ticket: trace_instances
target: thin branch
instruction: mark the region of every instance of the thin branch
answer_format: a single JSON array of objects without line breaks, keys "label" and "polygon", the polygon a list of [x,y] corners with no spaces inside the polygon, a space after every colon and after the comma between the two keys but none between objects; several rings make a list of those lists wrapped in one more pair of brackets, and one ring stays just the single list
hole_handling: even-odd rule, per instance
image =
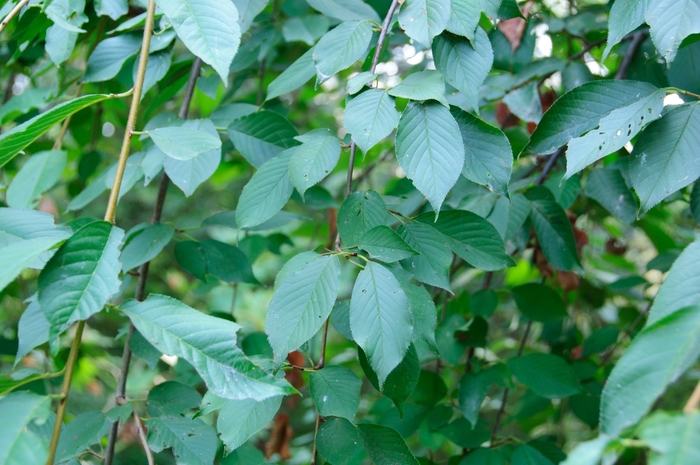
[{"label": "thin branch", "polygon": [[[130,323],[125,340],[118,383],[115,393],[117,405],[125,401],[127,377],[132,353],[129,346],[130,339],[135,327]],[[188,81],[178,115],[179,119],[186,119],[188,114],[196,82],[201,70],[202,61],[197,56],[193,63]],[[157,195],[152,214],[151,225],[160,222],[169,183],[169,177],[164,172],[161,178]],[[137,284],[134,298],[140,302],[145,298],[145,288],[149,270],[150,262],[146,262],[139,267]],[[115,421],[111,424],[105,456],[105,465],[111,465],[114,457],[114,450],[118,434],[119,422]]]},{"label": "thin branch", "polygon": [[0,34],[13,18],[20,12],[23,7],[29,3],[29,0],[21,0],[8,14],[0,23]]},{"label": "thin branch", "polygon": [[535,185],[541,185],[544,181],[558,159],[566,150],[566,146],[562,146],[555,152],[551,155],[546,164],[543,170],[540,174],[535,182]]},{"label": "thin branch", "polygon": [[699,381],[689,399],[683,409],[683,413],[688,414],[692,413],[694,411],[698,408],[698,404],[700,404],[700,381]]},{"label": "thin branch", "polygon": [[148,461],[148,465],[155,465],[155,462],[152,453],[148,444],[143,425],[135,409],[133,415],[134,421],[137,428],[138,434]]},{"label": "thin branch", "polygon": [[615,75],[614,79],[618,80],[625,79],[630,65],[637,51],[645,39],[646,35],[645,31],[640,31],[634,33],[629,44],[618,69]]},{"label": "thin branch", "polygon": [[385,40],[388,33],[392,18],[395,11],[399,4],[399,0],[393,0],[388,11],[381,28],[380,33],[370,69],[370,73],[373,74],[375,73],[376,69],[383,46]]}]

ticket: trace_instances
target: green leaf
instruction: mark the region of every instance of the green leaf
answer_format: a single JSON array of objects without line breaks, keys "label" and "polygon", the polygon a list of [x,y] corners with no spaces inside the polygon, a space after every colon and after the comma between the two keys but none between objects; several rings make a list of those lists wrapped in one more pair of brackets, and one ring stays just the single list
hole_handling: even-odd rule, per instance
[{"label": "green leaf", "polygon": [[4,415],[4,420],[0,424],[0,464],[29,464],[44,463],[48,456],[48,444],[37,436],[30,427],[33,423],[40,424],[46,421],[50,415],[51,401],[49,396],[41,396],[28,392],[16,392],[3,396],[0,400],[0,410],[12,414]]},{"label": "green leaf", "polygon": [[480,0],[451,0],[451,12],[449,20],[446,27],[446,31],[465,37],[471,41],[474,40],[475,33],[479,20],[481,12]]},{"label": "green leaf", "polygon": [[389,95],[419,101],[435,100],[447,107],[449,106],[445,97],[445,81],[440,72],[433,70],[423,70],[409,75],[397,85],[388,91]]},{"label": "green leaf", "polygon": [[98,16],[109,16],[111,19],[116,20],[128,13],[128,7],[127,0],[95,0],[94,6],[95,12]]},{"label": "green leaf", "polygon": [[537,81],[529,84],[525,85],[507,93],[503,99],[503,103],[507,105],[510,111],[516,116],[522,120],[528,122],[539,123],[542,116],[542,108],[539,91],[539,87]]},{"label": "green leaf", "polygon": [[127,271],[132,269],[155,258],[171,240],[174,234],[174,230],[171,226],[160,223],[156,223],[145,228],[126,244],[120,256],[123,271]]},{"label": "green leaf", "polygon": [[266,101],[294,91],[303,85],[316,74],[316,69],[313,58],[314,48],[311,48],[289,66],[274,80],[269,85],[267,91]]},{"label": "green leaf", "polygon": [[212,112],[209,118],[214,124],[217,127],[227,127],[236,120],[243,117],[255,113],[260,108],[256,105],[245,103],[234,103],[220,106]]},{"label": "green leaf", "polygon": [[605,455],[606,463],[614,463],[617,459],[617,454],[605,454],[605,450],[613,440],[610,436],[601,434],[597,438],[587,441],[582,442],[572,449],[565,461],[560,463],[563,465],[598,465]]},{"label": "green leaf", "polygon": [[577,249],[571,225],[564,211],[547,188],[539,186],[529,190],[525,195],[531,204],[530,216],[541,248],[546,258],[556,269],[568,271],[580,268]]},{"label": "green leaf", "polygon": [[412,101],[401,116],[396,136],[396,156],[400,166],[419,191],[425,195],[435,210],[439,211],[445,198],[458,179],[460,170],[464,163],[464,147],[457,123],[447,108],[435,103],[418,104]]},{"label": "green leaf", "polygon": [[555,465],[539,451],[533,447],[527,444],[519,444],[514,450],[511,459],[511,465]]},{"label": "green leaf", "polygon": [[690,0],[669,3],[659,0],[648,0],[644,15],[649,26],[651,38],[656,48],[669,64],[673,61],[680,46],[684,39],[690,35],[700,32],[700,0]]},{"label": "green leaf", "polygon": [[579,384],[573,369],[561,358],[552,354],[534,353],[527,355],[512,358],[507,361],[508,366],[520,382],[528,387],[537,395],[547,398],[562,398],[583,392],[582,388]]},{"label": "green leaf", "polygon": [[229,69],[240,43],[241,33],[239,22],[231,19],[239,17],[239,13],[233,2],[229,0],[157,0],[157,5],[161,8],[172,24],[178,36],[190,51],[214,68],[226,85],[228,81]]},{"label": "green leaf", "polygon": [[[365,87],[369,83],[377,78],[378,74],[371,73],[367,71],[359,73],[349,79],[348,79],[346,87],[349,95],[353,95],[357,93]],[[348,103],[349,104],[351,100],[349,100]],[[346,111],[347,113],[347,106]],[[398,117],[397,120],[398,123]]]},{"label": "green leaf", "polygon": [[338,366],[326,366],[321,370],[313,372],[309,375],[309,385],[312,397],[318,409],[319,414],[324,417],[342,417],[352,420],[358,410],[360,402],[360,389],[363,382],[351,370]]},{"label": "green leaf", "polygon": [[313,49],[313,60],[321,82],[325,81],[338,72],[347,68],[357,61],[363,59],[368,49],[373,34],[371,22],[366,21],[345,21],[324,35]]},{"label": "green leaf", "polygon": [[262,429],[274,418],[280,407],[283,397],[278,395],[261,400],[250,399],[238,400],[226,400],[218,416],[217,423],[217,428],[220,437],[229,451],[235,450],[242,445],[252,436]]},{"label": "green leaf", "polygon": [[191,128],[177,127],[164,127],[153,130],[148,133],[152,140],[161,151],[167,155],[178,160],[190,160],[203,153],[221,148],[221,141],[218,137],[206,132]]},{"label": "green leaf", "polygon": [[121,283],[119,279],[120,265],[118,260],[119,252],[118,248],[125,232],[105,221],[97,221],[82,227],[70,237],[47,263],[38,278],[38,298],[40,306],[51,326],[51,335],[59,334],[76,321],[83,320],[100,311],[113,295],[118,294]]},{"label": "green leaf", "polygon": [[55,65],[59,66],[71,56],[80,32],[86,32],[79,27],[84,23],[88,21],[88,17],[84,14],[85,6],[85,1],[55,0],[48,5],[44,10],[47,15],[55,23],[46,30],[46,43],[45,50]]},{"label": "green leaf", "polygon": [[382,426],[369,424],[359,424],[357,428],[365,448],[368,454],[376,465],[392,465],[396,464],[409,465],[418,465],[418,462],[407,446],[404,440],[399,433],[390,428]]},{"label": "green leaf", "polygon": [[314,45],[317,39],[327,32],[329,25],[328,17],[320,15],[310,15],[301,17],[292,17],[286,20],[282,28],[282,31],[285,41],[290,42],[300,41],[304,42],[310,46]]},{"label": "green leaf", "polygon": [[413,322],[407,297],[395,276],[382,265],[369,261],[358,276],[353,288],[350,306],[350,324],[354,340],[366,353],[373,369],[377,374],[381,388],[390,373],[402,360],[410,344],[413,330]]},{"label": "green leaf", "polygon": [[268,4],[270,0],[235,0],[234,3],[239,13],[239,20],[242,34],[249,30],[254,20],[265,8]]},{"label": "green leaf", "polygon": [[13,367],[16,367],[18,362],[31,351],[35,348],[49,340],[49,323],[39,305],[36,294],[29,299],[29,304],[22,314],[19,321],[17,333],[18,341],[17,353]]},{"label": "green leaf", "polygon": [[399,280],[408,298],[414,322],[413,341],[422,340],[434,353],[439,354],[439,349],[435,337],[435,332],[437,324],[437,311],[431,295],[425,287],[412,284],[408,281]]},{"label": "green leaf", "polygon": [[118,74],[124,64],[140,50],[142,42],[142,37],[137,34],[125,34],[119,36],[106,38],[99,43],[88,59],[86,73],[83,78],[83,82],[98,82],[110,80]]},{"label": "green leaf", "polygon": [[632,0],[615,0],[610,11],[608,27],[609,28],[608,35],[607,44],[602,57],[606,58],[611,50],[616,44],[620,43],[624,36],[633,31],[645,22],[645,13],[646,1]]},{"label": "green leaf", "polygon": [[353,339],[349,321],[349,300],[343,300],[337,302],[332,311],[330,318],[333,328],[351,342]]},{"label": "green leaf", "polygon": [[681,254],[676,258],[657,293],[650,310],[646,325],[651,325],[683,308],[698,304],[700,304],[700,240],[696,240],[685,248]]},{"label": "green leaf", "polygon": [[[182,190],[186,196],[190,196],[200,184],[207,180],[217,169],[221,161],[222,154],[221,147],[198,154],[200,155],[188,160],[182,160],[171,157],[165,157],[163,164],[164,170],[174,184]],[[205,132],[214,137],[219,138],[218,133],[215,127],[211,121],[207,119],[201,120],[189,120],[184,122],[179,129],[195,129],[202,132]]]},{"label": "green leaf", "polygon": [[486,218],[490,222],[495,226],[504,241],[510,240],[513,236],[523,225],[527,219],[531,209],[530,204],[522,194],[516,194],[511,196],[510,200],[504,196],[498,198],[495,203],[491,212]]},{"label": "green leaf", "polygon": [[296,147],[289,161],[289,172],[292,183],[303,199],[305,191],[322,180],[336,167],[340,154],[340,144],[336,135],[328,129],[316,129],[296,138],[302,142],[301,146]]},{"label": "green leaf", "polygon": [[[264,231],[279,228],[288,224],[293,221],[309,220],[309,218],[296,214],[284,211],[280,211],[267,221],[255,227],[247,228],[250,231]],[[216,213],[203,221],[202,226],[222,226],[235,229],[240,229],[236,221],[236,214],[235,210]]]},{"label": "green leaf", "polygon": [[362,235],[358,243],[359,248],[368,252],[371,258],[389,263],[412,257],[413,256],[419,254],[405,242],[397,233],[387,226],[381,225],[373,228]]},{"label": "green leaf", "polygon": [[473,41],[471,43],[463,38],[446,34],[438,36],[433,43],[433,50],[436,69],[440,71],[445,78],[446,82],[463,93],[472,109],[478,113],[479,108],[478,99],[478,93],[481,86],[484,82],[493,63],[494,55],[488,36],[482,29],[478,27]]},{"label": "green leaf", "polygon": [[626,183],[621,170],[605,167],[607,168],[597,169],[590,172],[586,180],[585,194],[599,203],[611,214],[626,223],[630,224],[635,221],[638,208],[636,200],[632,192]]},{"label": "green leaf", "polygon": [[6,195],[6,202],[11,208],[33,209],[38,203],[42,194],[52,188],[59,180],[67,161],[67,155],[65,151],[57,150],[51,150],[37,153],[29,158],[19,171],[8,188]]},{"label": "green leaf", "polygon": [[[494,226],[486,220],[472,212],[460,210],[448,210],[443,212],[434,224],[435,228],[443,234],[453,252],[475,267],[488,271],[499,270],[514,265],[512,259],[506,254],[503,242]],[[420,222],[428,223],[433,221],[433,213],[426,213],[417,218]]]},{"label": "green leaf", "polygon": [[406,0],[402,5],[398,17],[399,25],[410,38],[426,47],[430,46],[434,37],[438,36],[446,27],[450,16],[451,7],[450,0]]},{"label": "green leaf", "polygon": [[152,294],[143,302],[129,300],[120,306],[141,334],[155,347],[163,353],[178,356],[188,361],[197,371],[213,393],[224,398],[237,400],[248,399],[262,400],[271,397],[295,393],[294,389],[284,380],[275,378],[251,362],[236,345],[236,332],[241,328],[238,324],[201,313],[174,299],[165,296]]},{"label": "green leaf", "polygon": [[70,229],[64,226],[58,226],[54,224],[54,217],[49,214],[37,211],[18,209],[4,208],[0,208],[0,249],[9,244],[23,240],[47,238],[54,238],[60,240],[70,237],[71,233]]},{"label": "green leaf", "polygon": [[352,193],[343,203],[338,212],[337,225],[344,247],[357,245],[365,233],[377,226],[383,225],[387,222],[388,216],[384,202],[380,195],[375,192],[376,191],[360,191]]},{"label": "green leaf", "polygon": [[656,465],[691,465],[700,460],[700,417],[699,413],[677,414],[658,411],[643,421],[637,431],[637,435],[655,452],[651,454],[649,463]]},{"label": "green leaf", "polygon": [[506,465],[506,459],[503,453],[500,449],[493,449],[484,447],[480,447],[470,452],[460,463],[460,465]]},{"label": "green leaf", "polygon": [[375,10],[369,5],[360,0],[308,0],[307,2],[311,7],[329,17],[335,19],[342,21],[355,20],[370,20],[380,24],[381,19]]},{"label": "green leaf", "polygon": [[0,247],[0,261],[5,264],[0,271],[0,289],[3,289],[19,275],[24,269],[34,264],[38,260],[48,251],[65,240],[61,238],[47,237],[23,240]]},{"label": "green leaf", "polygon": [[292,124],[284,117],[276,112],[263,110],[233,120],[228,127],[228,134],[235,147],[253,166],[258,167],[284,150],[299,144],[294,138],[299,134]]},{"label": "green leaf", "polygon": [[641,200],[641,213],[645,213],[666,197],[696,180],[700,175],[700,167],[696,162],[697,157],[695,149],[700,143],[700,104],[687,104],[674,107],[659,120],[650,125],[639,138],[630,157],[630,176],[633,186]]},{"label": "green leaf", "polygon": [[239,227],[243,229],[255,227],[270,219],[281,210],[290,198],[294,188],[289,173],[289,162],[297,148],[291,148],[282,152],[262,165],[245,186],[238,201],[236,212],[236,220]]},{"label": "green leaf", "polygon": [[646,125],[659,118],[664,107],[664,99],[666,92],[663,88],[628,105],[614,110],[601,119],[597,128],[580,137],[572,139],[569,143],[567,151],[567,165],[566,178],[570,177],[584,168],[607,155],[623,148],[625,144],[637,135]]},{"label": "green leaf", "polygon": [[202,401],[202,396],[193,388],[180,383],[176,381],[167,381],[153,387],[148,394],[147,403],[147,408],[149,415],[153,417],[162,416],[178,416],[188,412],[193,409],[198,408]]},{"label": "green leaf", "polygon": [[501,364],[489,368],[483,369],[477,373],[469,372],[465,373],[460,379],[459,384],[459,398],[458,396],[460,410],[465,419],[471,424],[473,429],[477,425],[479,410],[491,387],[498,379],[501,375],[503,371],[496,367],[505,367]]},{"label": "green leaf", "polygon": [[67,117],[77,112],[94,104],[114,97],[114,95],[106,94],[96,94],[92,95],[86,95],[57,105],[45,112],[23,123],[0,135],[0,167],[4,166],[7,162],[14,158],[14,156],[50,129],[56,124],[62,121]]},{"label": "green leaf", "polygon": [[362,448],[360,444],[360,438],[356,427],[351,422],[344,418],[329,418],[320,428],[317,435],[317,443],[318,451],[323,458],[332,465],[348,465],[353,463],[353,459]]},{"label": "green leaf", "polygon": [[406,268],[413,273],[416,279],[427,284],[450,291],[450,284],[448,270],[452,262],[452,255],[448,241],[441,233],[428,224],[416,222],[402,224],[398,230],[398,234],[415,250],[420,254],[407,261]]},{"label": "green leaf", "polygon": [[109,423],[106,417],[102,412],[93,410],[82,413],[78,415],[72,420],[61,428],[61,432],[56,452],[57,463],[64,462],[76,458],[80,455],[90,446],[99,442],[106,434],[109,427]]},{"label": "green leaf", "polygon": [[569,317],[564,302],[561,297],[555,290],[548,286],[537,283],[530,283],[515,287],[512,290],[513,297],[519,309],[525,316],[534,321],[545,322],[558,320]]},{"label": "green leaf", "polygon": [[336,256],[318,256],[284,279],[276,290],[270,303],[265,324],[265,328],[276,359],[285,359],[288,353],[298,348],[316,334],[330,314],[337,297],[340,280],[340,264]]},{"label": "green leaf", "polygon": [[177,462],[190,465],[209,465],[213,463],[217,447],[217,439],[215,429],[198,419],[162,417],[149,419],[145,422],[148,429],[148,445],[156,453],[160,452],[167,448],[172,448],[174,456],[177,458]]},{"label": "green leaf", "polygon": [[206,271],[213,276],[223,281],[231,283],[242,282],[257,284],[251,265],[247,257],[238,247],[211,239],[200,242],[200,244],[206,264]]},{"label": "green leaf", "polygon": [[351,135],[353,140],[362,151],[366,153],[395,129],[399,122],[399,113],[396,109],[394,100],[386,91],[377,89],[370,89],[348,100],[343,120],[345,126]]},{"label": "green leaf", "polygon": [[658,89],[652,85],[644,82],[614,80],[602,80],[587,83],[570,91],[555,101],[543,116],[536,130],[532,133],[530,141],[521,153],[543,155],[552,153],[572,139],[598,127],[602,119],[609,115],[617,109],[628,106],[655,93]]},{"label": "green leaf", "polygon": [[28,89],[18,95],[14,96],[4,103],[0,108],[0,125],[13,120],[20,116],[28,113],[33,109],[39,109],[45,107],[48,101],[51,97],[54,91],[50,88],[38,88],[34,89]]},{"label": "green leaf", "polygon": [[667,315],[646,326],[635,338],[613,369],[602,392],[600,423],[602,433],[618,436],[625,427],[636,424],[652,406],[668,385],[676,380],[691,366],[695,363],[700,353],[700,309],[696,306],[681,309]]},{"label": "green leaf", "polygon": [[414,391],[419,381],[421,371],[420,368],[420,362],[414,345],[412,343],[402,361],[391,372],[387,378],[383,386],[380,388],[377,376],[370,366],[366,356],[363,350],[358,348],[358,356],[360,364],[366,376],[372,385],[385,396],[392,400],[398,411],[399,415],[403,416],[405,408],[405,402]]},{"label": "green leaf", "polygon": [[500,195],[506,195],[511,175],[513,160],[512,151],[509,141],[503,132],[465,111],[452,107],[451,112],[459,127],[465,149],[465,162],[461,173],[468,179],[474,182],[485,186],[491,191]]}]

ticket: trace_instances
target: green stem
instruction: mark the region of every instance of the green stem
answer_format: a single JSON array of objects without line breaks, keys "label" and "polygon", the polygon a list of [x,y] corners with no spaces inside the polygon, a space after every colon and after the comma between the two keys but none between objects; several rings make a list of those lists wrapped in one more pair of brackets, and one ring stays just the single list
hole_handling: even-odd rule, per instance
[{"label": "green stem", "polygon": [[684,95],[696,98],[696,99],[700,99],[700,95],[695,93],[678,88],[674,87],[667,87],[666,90],[667,94],[675,93]]},{"label": "green stem", "polygon": [[65,371],[65,368],[57,372],[50,373],[46,373],[41,375],[34,376],[30,376],[20,381],[15,385],[6,390],[3,394],[6,394],[11,391],[17,389],[17,388],[38,380],[49,379],[58,377],[63,375]]}]

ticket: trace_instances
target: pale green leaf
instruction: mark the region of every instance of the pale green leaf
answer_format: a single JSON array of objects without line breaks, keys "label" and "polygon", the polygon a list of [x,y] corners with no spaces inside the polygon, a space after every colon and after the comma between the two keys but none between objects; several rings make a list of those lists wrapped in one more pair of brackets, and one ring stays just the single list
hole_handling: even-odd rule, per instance
[{"label": "pale green leaf", "polygon": [[445,97],[445,81],[440,72],[433,70],[424,70],[410,75],[397,85],[388,91],[389,95],[396,97],[400,97],[418,101],[435,100],[447,107],[449,106]]},{"label": "pale green leaf", "polygon": [[99,442],[102,437],[106,435],[109,424],[104,413],[99,411],[91,410],[78,415],[62,427],[56,452],[56,458],[58,463],[65,462],[75,458],[82,454],[88,447]]},{"label": "pale green leaf", "polygon": [[194,419],[178,417],[149,418],[145,423],[148,430],[148,445],[156,454],[167,448],[172,448],[173,454],[177,459],[177,463],[192,465],[211,465],[216,454],[217,438],[214,428],[206,424],[200,419]]},{"label": "pale green leaf", "polygon": [[39,109],[45,107],[52,95],[54,90],[50,88],[37,88],[35,89],[28,89],[18,95],[14,96],[4,103],[0,108],[0,123],[5,123],[13,120],[20,116],[28,113],[33,109]]},{"label": "pale green leaf", "polygon": [[283,116],[275,112],[262,110],[233,120],[228,127],[228,134],[235,147],[254,167],[258,168],[264,163],[286,149],[296,146],[298,142],[293,138],[299,134],[292,124]]},{"label": "pale green leaf", "polygon": [[446,27],[447,31],[465,37],[471,41],[474,41],[475,32],[479,21],[481,10],[480,0],[451,0],[451,12],[449,20]]},{"label": "pale green leaf", "polygon": [[[141,98],[143,98],[150,89],[158,82],[165,77],[169,70],[172,62],[172,50],[166,50],[153,53],[149,55],[144,81]],[[132,76],[135,82],[138,70],[138,61],[134,61],[134,66],[132,72]]]},{"label": "pale green leaf", "polygon": [[585,194],[599,203],[611,214],[628,224],[630,224],[635,221],[638,208],[635,196],[627,185],[621,171],[617,169],[607,168],[597,169],[590,172],[586,180]]},{"label": "pale green leaf", "polygon": [[362,384],[360,378],[347,368],[336,366],[327,366],[320,370],[313,372],[309,375],[309,384],[311,395],[318,409],[319,414],[324,417],[342,417],[352,420],[358,410],[360,402],[360,391]]},{"label": "pale green leaf", "polygon": [[283,379],[277,379],[250,361],[236,345],[237,331],[241,328],[238,324],[201,313],[170,297],[153,294],[143,302],[130,300],[122,304],[122,308],[139,332],[155,347],[163,353],[181,357],[188,361],[197,371],[213,393],[223,398],[236,400],[249,399],[261,400],[271,397],[295,393],[294,389]]},{"label": "pale green leaf", "polygon": [[241,34],[243,34],[249,30],[256,16],[263,11],[268,4],[270,0],[233,0],[239,14],[239,21],[241,29]]},{"label": "pale green leaf", "polygon": [[232,18],[239,18],[239,13],[232,0],[157,0],[157,5],[161,8],[172,24],[178,36],[191,52],[213,67],[220,76],[225,85],[228,81],[229,69],[240,43],[241,33],[239,22]]},{"label": "pale green leaf", "polygon": [[[376,79],[378,75],[367,71],[358,73],[358,74],[348,79],[347,86],[348,95],[352,95],[357,93],[364,88],[367,84]],[[2,110],[0,108],[0,115]],[[346,109],[347,112],[347,106]]]},{"label": "pale green leaf", "polygon": [[530,204],[522,194],[515,194],[509,199],[504,196],[498,198],[490,213],[486,218],[490,222],[495,226],[504,241],[510,240],[513,236],[523,225],[527,219],[531,209]]},{"label": "pale green leaf", "polygon": [[270,100],[284,94],[290,93],[303,85],[310,79],[316,75],[316,69],[313,58],[314,48],[311,48],[289,66],[274,80],[268,85],[266,100]]},{"label": "pale green leaf", "polygon": [[5,264],[0,272],[0,289],[3,289],[19,275],[24,269],[33,265],[44,253],[48,251],[64,240],[63,238],[49,237],[42,237],[38,238],[17,241],[7,245],[0,247],[0,261]]},{"label": "pale green leaf", "polygon": [[503,99],[503,103],[507,105],[510,111],[517,117],[526,122],[539,123],[542,116],[542,108],[539,91],[538,83],[534,82],[523,86],[507,93]]},{"label": "pale green leaf", "polygon": [[122,265],[122,270],[127,271],[132,269],[155,258],[171,240],[174,234],[174,230],[171,226],[161,223],[157,223],[147,227],[140,232],[125,245],[119,258]]},{"label": "pale green leaf", "polygon": [[51,334],[56,335],[68,328],[74,322],[85,319],[102,310],[103,306],[118,292],[121,283],[119,279],[120,265],[118,260],[119,252],[118,248],[125,232],[105,221],[97,221],[82,227],[70,237],[47,263],[38,278],[38,298],[40,306],[51,326]]},{"label": "pale green leaf", "polygon": [[329,25],[328,17],[320,15],[309,15],[300,17],[292,17],[286,20],[282,28],[282,31],[285,41],[290,42],[301,41],[313,47],[317,39],[327,32]]},{"label": "pale green leaf", "polygon": [[419,253],[411,247],[392,229],[384,225],[379,225],[362,234],[358,242],[359,248],[368,252],[371,258],[389,263],[409,258]]},{"label": "pale green leaf", "polygon": [[128,13],[128,7],[127,0],[95,0],[94,5],[95,13],[99,16],[109,16],[111,19],[116,20]]},{"label": "pale green leaf", "polygon": [[439,35],[445,29],[450,18],[450,13],[451,9],[450,0],[406,0],[402,5],[398,17],[399,25],[410,38],[419,43],[427,47],[431,45],[433,38]]},{"label": "pale green leaf", "polygon": [[426,196],[435,210],[439,211],[444,199],[459,177],[461,168],[464,164],[464,147],[457,123],[447,108],[435,103],[418,104],[411,102],[401,116],[396,136],[396,155],[399,163],[408,178],[412,180],[417,189]]},{"label": "pale green leaf", "polygon": [[388,219],[388,214],[386,210],[386,206],[380,195],[375,192],[376,191],[360,191],[352,193],[343,203],[338,211],[337,226],[344,246],[353,246],[358,244],[363,234],[377,226],[384,225]]},{"label": "pale green leaf", "polygon": [[292,183],[303,199],[305,191],[320,182],[336,167],[340,154],[340,144],[336,135],[328,129],[316,129],[296,138],[303,143],[296,148],[289,161],[289,172]]},{"label": "pale green leaf", "polygon": [[285,359],[288,353],[298,348],[316,334],[330,314],[337,297],[340,280],[340,264],[336,256],[318,256],[290,274],[278,284],[268,309],[265,328],[276,359]]},{"label": "pale green leaf", "polygon": [[29,428],[33,423],[40,424],[45,422],[50,415],[51,401],[50,397],[27,392],[14,392],[0,398],[0,411],[11,414],[3,414],[3,420],[0,424],[0,463],[9,465],[22,464],[40,464],[45,462],[48,456],[48,443],[40,438]]},{"label": "pale green leaf", "polygon": [[[396,109],[394,100],[386,91],[377,89],[370,89],[348,100],[343,120],[345,126],[351,135],[353,140],[365,154],[380,141],[386,137],[397,127],[399,120],[399,113]],[[375,75],[369,74],[367,82],[371,81]],[[364,86],[365,82],[359,85]]]},{"label": "pale green leaf", "polygon": [[603,54],[605,60],[612,48],[622,40],[624,36],[633,31],[645,22],[645,11],[647,0],[616,0],[613,4],[610,13],[608,25],[608,35],[607,44]]},{"label": "pale green leaf", "polygon": [[700,462],[700,415],[696,412],[685,414],[657,411],[642,422],[636,434],[654,451],[649,458],[649,464],[654,465],[692,465]]},{"label": "pale green leaf", "polygon": [[141,47],[142,41],[141,35],[135,34],[126,34],[118,36],[106,38],[99,43],[88,59],[86,73],[82,82],[98,82],[110,80],[118,74],[122,67],[131,57],[135,56]]},{"label": "pale green leaf", "polygon": [[67,161],[67,155],[65,151],[59,150],[53,150],[36,153],[28,159],[12,181],[6,193],[6,202],[10,207],[28,209],[33,208],[38,204],[42,194],[52,188],[60,178]]},{"label": "pale green leaf", "polygon": [[313,59],[320,81],[325,81],[336,73],[349,67],[357,61],[363,59],[368,49],[373,34],[371,22],[366,21],[345,21],[324,35],[313,49]]},{"label": "pale green leaf", "polygon": [[248,439],[267,425],[275,416],[281,405],[282,396],[275,396],[260,400],[251,399],[235,400],[226,399],[217,419],[217,428],[219,436],[229,450],[234,450],[244,444]]},{"label": "pale green leaf", "polygon": [[192,128],[182,127],[165,127],[149,131],[149,135],[158,148],[167,155],[178,160],[190,160],[198,156],[203,153],[221,148],[221,140],[217,137],[207,132]]},{"label": "pale green leaf", "polygon": [[410,344],[413,331],[413,321],[407,297],[395,276],[382,265],[369,261],[358,276],[353,288],[350,306],[350,322],[353,338],[366,354],[373,369],[377,373],[380,388],[390,373],[402,360]]},{"label": "pale green leaf", "polygon": [[335,19],[342,21],[355,20],[371,20],[380,23],[381,19],[375,10],[369,5],[360,0],[308,0],[307,2],[311,7],[329,17]]},{"label": "pale green leaf", "polygon": [[14,364],[15,367],[20,360],[32,350],[42,344],[48,341],[49,337],[49,323],[39,305],[36,294],[29,299],[29,304],[22,314],[19,321],[17,333],[18,339],[18,345],[17,352]]},{"label": "pale green leaf", "polygon": [[678,49],[685,38],[692,34],[700,33],[700,0],[686,0],[671,2],[663,0],[647,0],[644,14],[650,29],[651,38],[656,48],[669,64],[675,59]]},{"label": "pale green leaf", "polygon": [[448,270],[452,262],[452,255],[447,238],[429,224],[417,222],[402,224],[398,230],[399,235],[415,250],[420,254],[406,261],[406,267],[414,276],[418,280],[430,285],[439,287],[449,291],[450,285]]}]

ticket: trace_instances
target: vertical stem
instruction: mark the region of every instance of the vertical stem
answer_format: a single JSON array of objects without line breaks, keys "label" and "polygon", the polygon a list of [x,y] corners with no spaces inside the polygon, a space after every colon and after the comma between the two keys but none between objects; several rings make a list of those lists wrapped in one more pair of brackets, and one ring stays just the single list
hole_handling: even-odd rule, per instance
[{"label": "vertical stem", "polygon": [[[133,93],[132,102],[128,117],[126,130],[115,177],[104,219],[114,224],[118,195],[131,145],[132,132],[135,127],[149,54],[150,42],[153,29],[155,10],[155,0],[149,0],[142,44],[142,48]],[[57,411],[53,433],[51,440],[47,465],[53,465],[65,412],[73,374],[79,351],[81,338],[85,325],[85,321],[80,321],[77,326],[76,333],[67,362],[61,393],[61,398]]]},{"label": "vertical stem", "polygon": [[[119,378],[115,393],[116,403],[120,405],[126,401],[126,385],[132,353],[129,346],[130,339],[135,327],[131,323],[125,339]],[[181,105],[178,114],[179,119],[186,119],[188,114],[195,87],[196,81],[199,76],[202,63],[201,59],[197,57],[193,63]],[[163,172],[152,214],[151,225],[160,222],[169,183],[169,177]],[[112,465],[115,447],[118,435],[119,421],[111,424],[105,456],[104,465]],[[149,270],[150,262],[146,262],[139,267],[137,284],[134,298],[141,302],[145,296],[145,289]]]}]

